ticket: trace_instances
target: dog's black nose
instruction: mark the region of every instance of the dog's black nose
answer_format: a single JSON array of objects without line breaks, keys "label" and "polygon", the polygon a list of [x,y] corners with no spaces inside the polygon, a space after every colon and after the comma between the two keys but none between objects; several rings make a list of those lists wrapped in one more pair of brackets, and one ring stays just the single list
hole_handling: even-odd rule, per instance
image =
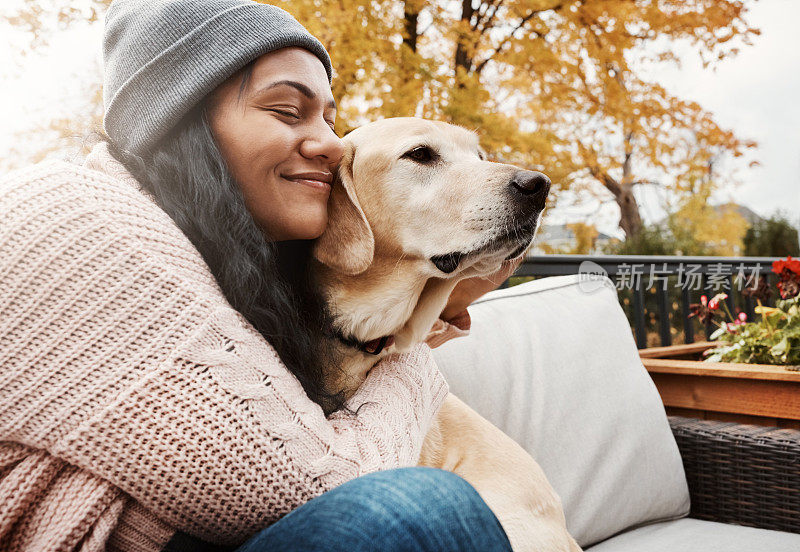
[{"label": "dog's black nose", "polygon": [[518,171],[513,176],[510,182],[510,185],[514,191],[523,195],[538,195],[545,196],[549,191],[551,184],[550,179],[542,173],[535,171]]},{"label": "dog's black nose", "polygon": [[551,186],[551,181],[547,176],[539,172],[521,170],[514,173],[509,183],[508,189],[512,197],[520,216],[526,217],[540,212],[545,208],[547,196]]}]

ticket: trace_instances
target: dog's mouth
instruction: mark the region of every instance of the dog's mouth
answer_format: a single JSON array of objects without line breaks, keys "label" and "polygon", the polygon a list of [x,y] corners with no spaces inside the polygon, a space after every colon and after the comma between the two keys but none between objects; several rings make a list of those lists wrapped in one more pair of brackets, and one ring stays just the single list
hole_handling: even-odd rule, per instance
[{"label": "dog's mouth", "polygon": [[514,259],[523,253],[531,243],[534,237],[537,226],[536,220],[523,225],[504,235],[504,238],[508,244],[516,244],[516,247],[504,260]]},{"label": "dog's mouth", "polygon": [[518,248],[514,250],[511,254],[507,256],[504,260],[509,260],[514,259],[518,257],[526,250],[530,243],[531,242],[526,242],[528,243],[524,243],[520,244]]},{"label": "dog's mouth", "polygon": [[530,244],[533,239],[537,225],[536,220],[525,223],[493,238],[482,246],[474,250],[462,252],[452,252],[447,254],[430,257],[431,262],[444,273],[449,274],[456,270],[465,258],[495,253],[511,247],[515,247],[503,260],[513,259],[521,255]]}]

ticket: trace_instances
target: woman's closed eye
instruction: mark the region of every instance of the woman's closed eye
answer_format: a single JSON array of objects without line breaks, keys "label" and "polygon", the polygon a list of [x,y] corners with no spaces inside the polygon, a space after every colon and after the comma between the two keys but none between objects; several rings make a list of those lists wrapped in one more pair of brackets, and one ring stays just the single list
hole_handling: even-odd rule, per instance
[{"label": "woman's closed eye", "polygon": [[[274,113],[293,122],[298,121],[304,117],[301,112],[295,108],[273,107],[261,108],[265,111]],[[331,130],[335,133],[335,122],[329,119],[325,119],[325,123],[329,126]]]},{"label": "woman's closed eye", "polygon": [[293,120],[299,120],[301,117],[299,111],[293,109],[285,108],[276,108],[266,108],[265,110]]}]

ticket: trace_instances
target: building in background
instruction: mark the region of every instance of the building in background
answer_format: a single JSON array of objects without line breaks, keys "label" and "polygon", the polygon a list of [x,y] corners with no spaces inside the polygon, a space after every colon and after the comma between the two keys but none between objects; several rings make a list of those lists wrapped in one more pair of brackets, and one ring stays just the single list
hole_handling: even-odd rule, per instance
[{"label": "building in background", "polygon": [[604,233],[597,231],[594,226],[583,223],[567,223],[558,225],[545,225],[539,229],[534,245],[529,251],[528,255],[557,254],[601,254],[614,238]]}]

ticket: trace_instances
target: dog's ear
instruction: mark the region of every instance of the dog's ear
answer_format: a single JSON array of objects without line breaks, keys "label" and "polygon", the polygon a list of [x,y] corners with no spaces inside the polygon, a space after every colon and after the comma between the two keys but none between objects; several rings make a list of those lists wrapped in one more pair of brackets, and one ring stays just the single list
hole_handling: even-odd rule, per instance
[{"label": "dog's ear", "polygon": [[314,255],[317,260],[337,271],[351,275],[358,274],[366,270],[372,262],[374,253],[374,236],[356,195],[353,185],[353,162],[355,154],[355,146],[351,143],[346,143],[345,150],[333,183],[328,203],[328,224],[326,229],[314,245]]}]

